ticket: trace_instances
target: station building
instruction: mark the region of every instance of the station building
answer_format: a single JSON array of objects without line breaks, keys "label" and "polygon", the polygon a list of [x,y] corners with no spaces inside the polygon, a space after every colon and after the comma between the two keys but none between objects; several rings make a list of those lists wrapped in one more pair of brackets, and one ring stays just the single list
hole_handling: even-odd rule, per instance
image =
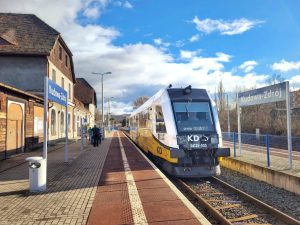
[{"label": "station building", "polygon": [[[15,125],[23,127],[22,142],[17,141],[20,136],[19,131],[15,141],[19,144],[14,148],[21,152],[30,148],[26,144],[26,135],[36,137],[35,134],[27,134],[27,129],[32,130],[29,126],[26,112],[32,110],[26,102],[36,102],[43,105],[44,91],[44,80],[46,76],[66,91],[68,95],[68,107],[67,111],[68,127],[68,138],[76,138],[80,129],[81,120],[87,116],[91,117],[85,109],[86,102],[75,101],[74,94],[74,87],[76,82],[72,54],[70,50],[59,32],[51,27],[36,16],[31,14],[0,13],[0,82],[6,87],[11,90],[22,92],[23,95],[17,99],[14,98],[16,103],[10,104],[11,100],[5,100],[7,107],[0,109],[1,113],[6,113],[6,119],[8,122],[12,112],[20,105],[23,117],[18,119],[22,125]],[[48,141],[55,142],[65,137],[66,115],[66,107],[50,101],[48,108]],[[0,132],[0,151],[5,148],[2,143],[7,143],[6,136],[2,135],[3,132],[8,132],[2,129]],[[33,115],[43,115],[43,107],[37,108],[37,104],[35,104],[36,108],[32,108]],[[33,118],[33,122],[30,126],[38,128],[40,133],[41,120]],[[39,135],[38,142],[43,141]],[[1,88],[0,92],[5,90]],[[29,95],[31,100],[29,101]]]},{"label": "station building", "polygon": [[41,147],[43,142],[43,120],[44,116],[43,99],[34,95],[1,83],[0,84],[0,160],[8,158],[9,156],[31,150],[38,147]]},{"label": "station building", "polygon": [[92,86],[83,78],[76,78],[76,83],[74,87],[75,105],[77,105],[81,107],[76,107],[78,112],[76,113],[79,115],[84,119],[86,123],[89,127],[93,127],[95,124],[95,116],[97,105],[97,98],[96,93]]}]

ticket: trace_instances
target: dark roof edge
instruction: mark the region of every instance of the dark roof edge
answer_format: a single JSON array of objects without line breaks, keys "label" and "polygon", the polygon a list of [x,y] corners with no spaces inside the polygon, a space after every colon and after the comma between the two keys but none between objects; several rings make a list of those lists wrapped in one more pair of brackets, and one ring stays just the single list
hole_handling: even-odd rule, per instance
[{"label": "dark roof edge", "polygon": [[44,99],[42,98],[27,92],[13,87],[5,84],[4,83],[0,83],[0,87],[2,87],[18,93],[21,94],[34,98],[39,100],[44,101]]},{"label": "dark roof edge", "polygon": [[63,46],[70,55],[70,61],[72,74],[73,82],[76,83],[75,71],[74,66],[73,59],[73,55],[70,49],[69,48],[61,35],[60,33],[57,39]]},{"label": "dark roof edge", "polygon": [[41,53],[35,52],[0,52],[0,55],[10,56],[14,56],[18,55],[23,56],[48,56],[51,54],[48,52]]},{"label": "dark roof edge", "polygon": [[94,88],[87,82],[85,78],[76,78],[76,81],[78,79],[79,80],[83,80],[81,81],[85,82],[86,86],[87,85],[95,92]]}]

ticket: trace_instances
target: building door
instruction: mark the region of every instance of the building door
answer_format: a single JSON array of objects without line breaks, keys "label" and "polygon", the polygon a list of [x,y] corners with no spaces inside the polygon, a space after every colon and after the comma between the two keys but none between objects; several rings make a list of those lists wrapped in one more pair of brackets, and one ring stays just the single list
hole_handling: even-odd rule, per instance
[{"label": "building door", "polygon": [[6,147],[7,153],[8,156],[14,154],[18,153],[23,152],[23,144],[24,146],[23,140],[24,136],[23,131],[24,124],[23,115],[23,109],[21,105],[16,103],[10,103],[9,105],[8,103],[7,120],[7,143]]}]

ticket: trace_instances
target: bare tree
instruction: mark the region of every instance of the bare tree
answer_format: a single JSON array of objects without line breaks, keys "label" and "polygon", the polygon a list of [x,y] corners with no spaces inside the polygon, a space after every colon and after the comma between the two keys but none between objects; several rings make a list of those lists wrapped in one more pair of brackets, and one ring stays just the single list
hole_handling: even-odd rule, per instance
[{"label": "bare tree", "polygon": [[267,79],[267,82],[269,85],[273,85],[284,81],[284,79],[281,74],[276,74],[276,73],[274,74]]},{"label": "bare tree", "polygon": [[133,103],[133,109],[136,109],[149,99],[149,97],[145,96],[140,96],[142,97],[138,97]]}]

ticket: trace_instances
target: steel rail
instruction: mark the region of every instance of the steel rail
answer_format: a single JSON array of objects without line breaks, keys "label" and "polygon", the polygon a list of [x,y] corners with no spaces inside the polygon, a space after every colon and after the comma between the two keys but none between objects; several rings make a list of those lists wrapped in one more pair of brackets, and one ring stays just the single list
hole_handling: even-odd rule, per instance
[{"label": "steel rail", "polygon": [[212,178],[219,183],[227,188],[231,189],[231,190],[236,192],[241,196],[254,204],[259,207],[265,210],[279,219],[284,222],[285,222],[290,225],[300,225],[300,221],[299,221],[276,209],[263,202],[252,196],[242,191],[223,181],[218,178],[214,177]]},{"label": "steel rail", "polygon": [[192,196],[192,197],[197,199],[209,212],[214,218],[216,220],[222,224],[223,225],[232,225],[232,223],[228,220],[217,210],[212,206],[204,199],[194,191],[191,187],[181,180],[180,179],[176,179],[176,181],[185,187],[189,192]]},{"label": "steel rail", "polygon": [[[300,221],[297,220],[287,215],[272,207],[261,201],[242,191],[223,181],[215,177],[212,177],[212,179],[224,187],[231,190],[231,191],[235,192],[240,196],[260,208],[279,219],[281,221],[287,223],[285,224],[294,225],[300,225]],[[227,219],[218,211],[217,207],[213,207],[208,201],[203,198],[193,190],[190,186],[180,179],[174,179],[185,188],[186,188],[189,193],[194,198],[198,200],[203,207],[205,207],[214,218],[216,220],[222,224],[226,225],[230,225],[234,224],[232,223]]]}]

